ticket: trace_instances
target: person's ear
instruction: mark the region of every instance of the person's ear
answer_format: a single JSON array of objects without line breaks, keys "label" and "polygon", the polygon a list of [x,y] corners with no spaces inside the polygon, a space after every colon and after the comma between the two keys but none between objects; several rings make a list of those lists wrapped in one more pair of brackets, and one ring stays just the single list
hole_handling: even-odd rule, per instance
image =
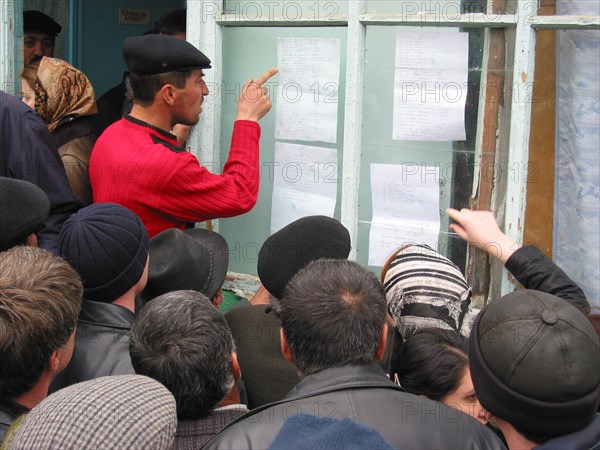
[{"label": "person's ear", "polygon": [[38,245],[38,240],[36,234],[32,233],[27,238],[26,242],[26,246],[33,247],[37,247]]},{"label": "person's ear", "polygon": [[280,328],[280,340],[281,350],[282,354],[286,360],[290,362],[294,362],[294,357],[290,347],[289,346],[286,340],[285,335],[283,331],[283,328]]},{"label": "person's ear", "polygon": [[384,354],[387,343],[388,327],[387,323],[384,323],[382,329],[381,336],[380,336],[376,351],[375,358],[376,361],[380,361],[382,358]]},{"label": "person's ear", "polygon": [[223,299],[222,289],[220,288],[213,298],[212,300],[212,304],[218,309],[222,303]]},{"label": "person's ear", "polygon": [[57,372],[60,366],[61,361],[60,360],[59,352],[58,350],[54,350],[51,354],[48,361],[48,368],[50,372]]},{"label": "person's ear", "polygon": [[231,356],[231,370],[235,380],[237,381],[241,379],[241,370],[237,357],[237,353],[233,352]]},{"label": "person's ear", "polygon": [[176,90],[174,86],[170,84],[166,84],[160,89],[160,93],[164,102],[168,105],[172,106],[175,102],[177,95],[177,94]]}]

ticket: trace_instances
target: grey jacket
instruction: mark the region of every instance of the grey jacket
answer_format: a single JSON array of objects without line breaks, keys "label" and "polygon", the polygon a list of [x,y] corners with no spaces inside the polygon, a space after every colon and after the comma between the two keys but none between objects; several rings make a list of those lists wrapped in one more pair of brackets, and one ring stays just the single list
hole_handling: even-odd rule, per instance
[{"label": "grey jacket", "polygon": [[303,379],[283,400],[254,410],[234,422],[207,444],[206,449],[265,449],[270,446],[286,419],[300,413],[315,415],[323,420],[348,418],[378,431],[394,448],[411,449],[423,448],[438,449],[503,449],[503,445],[493,433],[475,419],[449,406],[407,393],[387,378],[381,367],[373,363],[361,366],[351,365],[322,370]]}]

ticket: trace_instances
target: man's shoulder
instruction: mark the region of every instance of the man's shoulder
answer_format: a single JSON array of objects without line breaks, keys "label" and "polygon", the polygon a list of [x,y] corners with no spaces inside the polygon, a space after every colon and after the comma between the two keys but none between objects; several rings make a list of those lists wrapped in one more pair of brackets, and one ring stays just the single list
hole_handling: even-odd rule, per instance
[{"label": "man's shoulder", "polygon": [[394,446],[400,448],[464,448],[502,448],[502,445],[495,435],[470,416],[450,407],[395,389],[392,383],[388,385],[382,383],[378,386],[350,387],[338,390],[332,387],[331,391],[301,398],[290,398],[251,412],[226,429],[205,448],[267,448],[273,441],[286,420],[292,420],[297,414],[309,414],[323,421],[347,418],[377,430]]}]

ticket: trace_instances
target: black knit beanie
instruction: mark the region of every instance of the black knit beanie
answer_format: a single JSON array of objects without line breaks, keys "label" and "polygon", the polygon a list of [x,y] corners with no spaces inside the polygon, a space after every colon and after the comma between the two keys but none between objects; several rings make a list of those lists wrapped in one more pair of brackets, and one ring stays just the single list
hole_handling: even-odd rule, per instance
[{"label": "black knit beanie", "polygon": [[560,436],[582,429],[594,419],[600,399],[600,346],[598,338],[592,325],[582,313],[565,301],[553,295],[533,290],[518,290],[488,304],[477,317],[471,331],[469,346],[470,369],[474,387],[480,402],[485,409],[514,426],[518,431],[550,437]]},{"label": "black knit beanie", "polygon": [[79,273],[83,282],[85,299],[104,302],[112,302],[125,293],[139,281],[142,275],[147,261],[149,242],[146,230],[140,219],[130,210],[120,205],[112,203],[97,203],[81,209],[65,222],[59,236],[59,252]]},{"label": "black knit beanie", "polygon": [[291,223],[267,238],[259,252],[257,264],[257,272],[262,284],[276,298],[281,299],[287,284],[298,271],[314,260],[323,258],[338,259],[347,259],[351,248],[350,236],[348,231],[338,220],[324,216],[307,216]]}]

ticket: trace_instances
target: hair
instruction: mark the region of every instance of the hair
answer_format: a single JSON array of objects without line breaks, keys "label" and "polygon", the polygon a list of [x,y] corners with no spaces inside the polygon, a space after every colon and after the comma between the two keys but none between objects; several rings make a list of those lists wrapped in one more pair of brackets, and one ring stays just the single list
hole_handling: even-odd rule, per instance
[{"label": "hair", "polygon": [[418,395],[423,395],[433,400],[441,401],[459,387],[460,381],[468,367],[468,339],[453,331],[435,328],[421,330],[409,336],[403,343],[399,365],[392,368],[392,372],[398,376],[401,386],[410,393]]},{"label": "hair", "polygon": [[25,66],[22,71],[20,77],[25,80],[32,89],[36,89],[35,88],[37,81],[37,75],[40,63],[40,61],[36,61]]},{"label": "hair", "polygon": [[67,262],[45,250],[34,247],[18,246],[0,254],[0,362],[0,399],[14,399],[33,388],[48,365],[49,359],[52,353],[67,344],[75,329],[82,299],[83,287],[78,274]]},{"label": "hair", "polygon": [[129,76],[135,102],[143,106],[148,106],[152,104],[156,95],[164,85],[171,84],[180,89],[184,88],[187,81],[191,76],[193,71],[189,70],[187,71],[172,71],[163,73],[148,75],[137,75],[131,72]]},{"label": "hair", "polygon": [[154,28],[156,33],[167,35],[186,34],[186,8],[172,11],[159,19],[156,23]]},{"label": "hair", "polygon": [[226,320],[205,295],[191,291],[174,291],[157,297],[142,308],[132,328],[129,348],[132,364],[137,374],[145,375],[158,381],[170,390],[177,402],[177,414],[179,420],[196,420],[208,415],[215,406],[224,398],[234,385],[234,379],[231,368],[231,356],[234,351],[234,345],[232,335]]},{"label": "hair", "polygon": [[349,364],[365,364],[374,361],[386,316],[386,303],[384,291],[376,276],[356,263],[345,260],[321,259],[310,263],[296,274],[288,284],[281,300],[272,299],[275,311],[280,315],[283,331],[298,368],[305,376],[324,369]]}]

